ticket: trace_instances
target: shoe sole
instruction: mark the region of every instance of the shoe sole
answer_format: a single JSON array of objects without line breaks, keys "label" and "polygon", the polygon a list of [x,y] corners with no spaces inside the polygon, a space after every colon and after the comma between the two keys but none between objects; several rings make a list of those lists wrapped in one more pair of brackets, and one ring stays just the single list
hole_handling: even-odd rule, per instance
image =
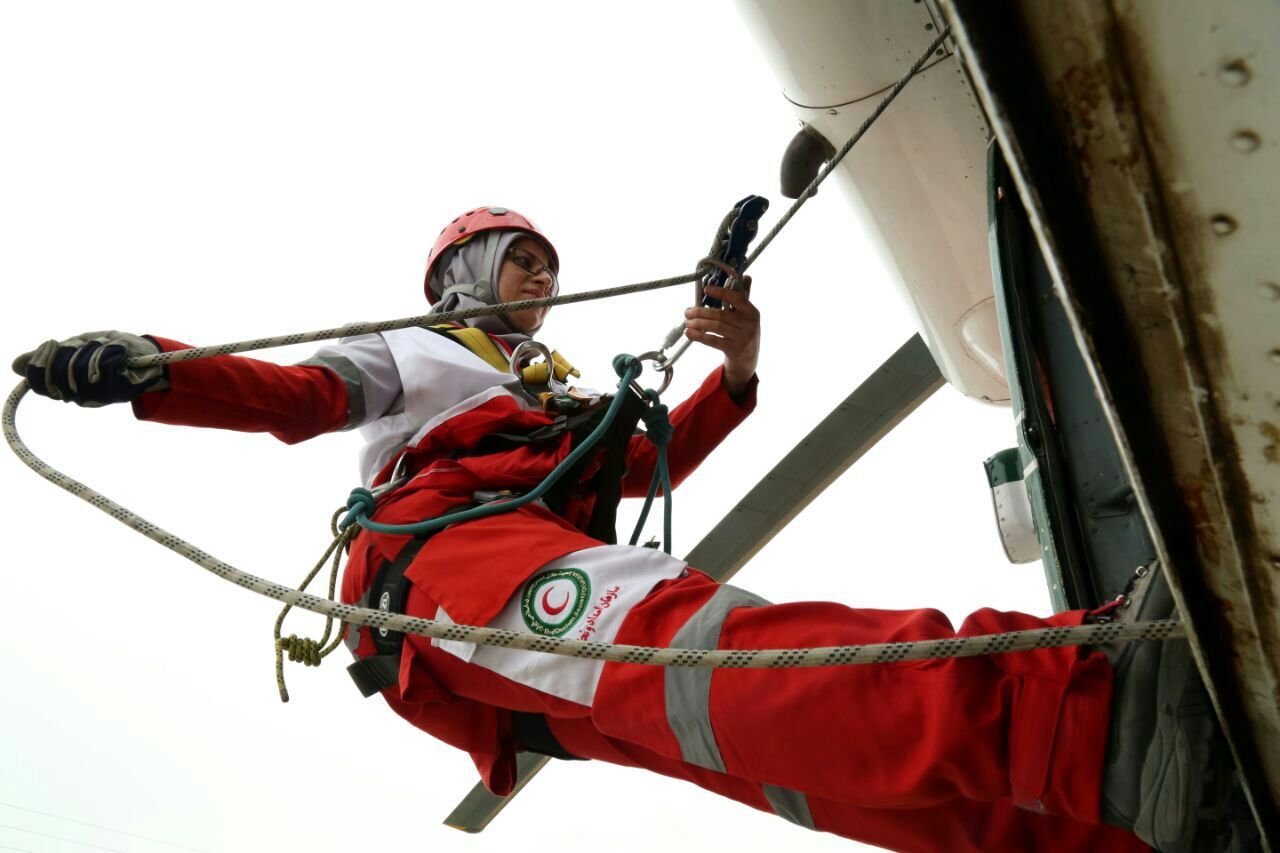
[{"label": "shoe sole", "polygon": [[1220,831],[1227,817],[1232,783],[1233,770],[1208,696],[1185,640],[1163,640],[1157,687],[1157,717],[1152,741],[1143,764],[1140,787],[1142,796],[1133,832],[1162,853],[1216,853],[1223,850]]}]

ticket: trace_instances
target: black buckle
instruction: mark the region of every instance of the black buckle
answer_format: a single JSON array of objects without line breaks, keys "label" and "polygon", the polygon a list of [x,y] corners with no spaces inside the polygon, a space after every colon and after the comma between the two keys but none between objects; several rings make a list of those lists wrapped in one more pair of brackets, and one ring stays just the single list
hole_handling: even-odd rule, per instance
[{"label": "black buckle", "polygon": [[566,751],[553,734],[544,715],[539,713],[512,711],[512,731],[514,739],[524,751],[565,760],[585,760]]},{"label": "black buckle", "polygon": [[399,682],[400,654],[382,654],[367,657],[348,665],[347,670],[363,697],[368,698]]}]

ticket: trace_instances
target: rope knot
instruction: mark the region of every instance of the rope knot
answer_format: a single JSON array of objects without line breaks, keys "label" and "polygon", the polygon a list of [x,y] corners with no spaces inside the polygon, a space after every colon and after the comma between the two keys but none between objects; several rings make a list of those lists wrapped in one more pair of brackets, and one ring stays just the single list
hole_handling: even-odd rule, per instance
[{"label": "rope knot", "polygon": [[649,404],[641,414],[641,418],[645,425],[647,439],[659,448],[665,447],[670,441],[674,434],[674,429],[669,420],[669,411],[667,406],[658,402],[657,393],[650,390],[645,393]]},{"label": "rope knot", "polygon": [[346,505],[347,511],[346,515],[339,524],[339,529],[344,530],[361,519],[372,515],[376,508],[376,500],[373,494],[367,489],[358,486],[350,492]]},{"label": "rope knot", "polygon": [[613,369],[620,378],[625,377],[628,370],[635,369],[638,373],[640,369],[640,363],[638,357],[624,353],[615,356],[612,362]]},{"label": "rope knot", "polygon": [[314,667],[320,665],[322,658],[321,648],[318,642],[309,638],[292,635],[277,639],[276,644],[277,650],[286,653],[291,662],[299,662],[305,665]]}]

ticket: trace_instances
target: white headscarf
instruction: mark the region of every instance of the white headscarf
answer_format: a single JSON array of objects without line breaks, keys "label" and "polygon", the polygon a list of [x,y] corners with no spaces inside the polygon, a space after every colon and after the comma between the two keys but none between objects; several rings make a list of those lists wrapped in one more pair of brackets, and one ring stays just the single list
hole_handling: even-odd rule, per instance
[{"label": "white headscarf", "polygon": [[[514,230],[496,231],[480,232],[469,240],[446,251],[435,265],[429,285],[432,291],[442,296],[429,313],[453,311],[483,305],[493,305],[499,302],[497,290],[500,272],[509,248],[520,238],[538,239],[526,232]],[[471,318],[460,322],[501,338],[513,347],[531,338],[538,328],[526,333],[515,328],[505,316],[495,314]],[[558,292],[558,283],[551,294]]]}]

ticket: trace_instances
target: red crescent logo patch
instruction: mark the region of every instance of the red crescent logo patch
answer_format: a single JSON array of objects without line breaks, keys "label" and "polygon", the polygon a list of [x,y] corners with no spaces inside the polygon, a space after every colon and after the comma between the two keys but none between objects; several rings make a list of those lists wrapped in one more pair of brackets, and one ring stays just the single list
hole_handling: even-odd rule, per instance
[{"label": "red crescent logo patch", "polygon": [[[585,572],[578,568],[566,567],[545,570],[531,578],[525,585],[520,595],[520,616],[530,631],[541,636],[559,637],[570,631],[584,616],[591,594],[591,582]],[[553,594],[553,589],[559,589],[559,594]]]},{"label": "red crescent logo patch", "polygon": [[549,601],[550,587],[544,591],[541,602],[541,604],[544,610],[548,615],[553,616],[557,615],[563,611],[568,605],[570,598],[570,594],[567,589],[563,602],[556,606],[552,606]]}]

